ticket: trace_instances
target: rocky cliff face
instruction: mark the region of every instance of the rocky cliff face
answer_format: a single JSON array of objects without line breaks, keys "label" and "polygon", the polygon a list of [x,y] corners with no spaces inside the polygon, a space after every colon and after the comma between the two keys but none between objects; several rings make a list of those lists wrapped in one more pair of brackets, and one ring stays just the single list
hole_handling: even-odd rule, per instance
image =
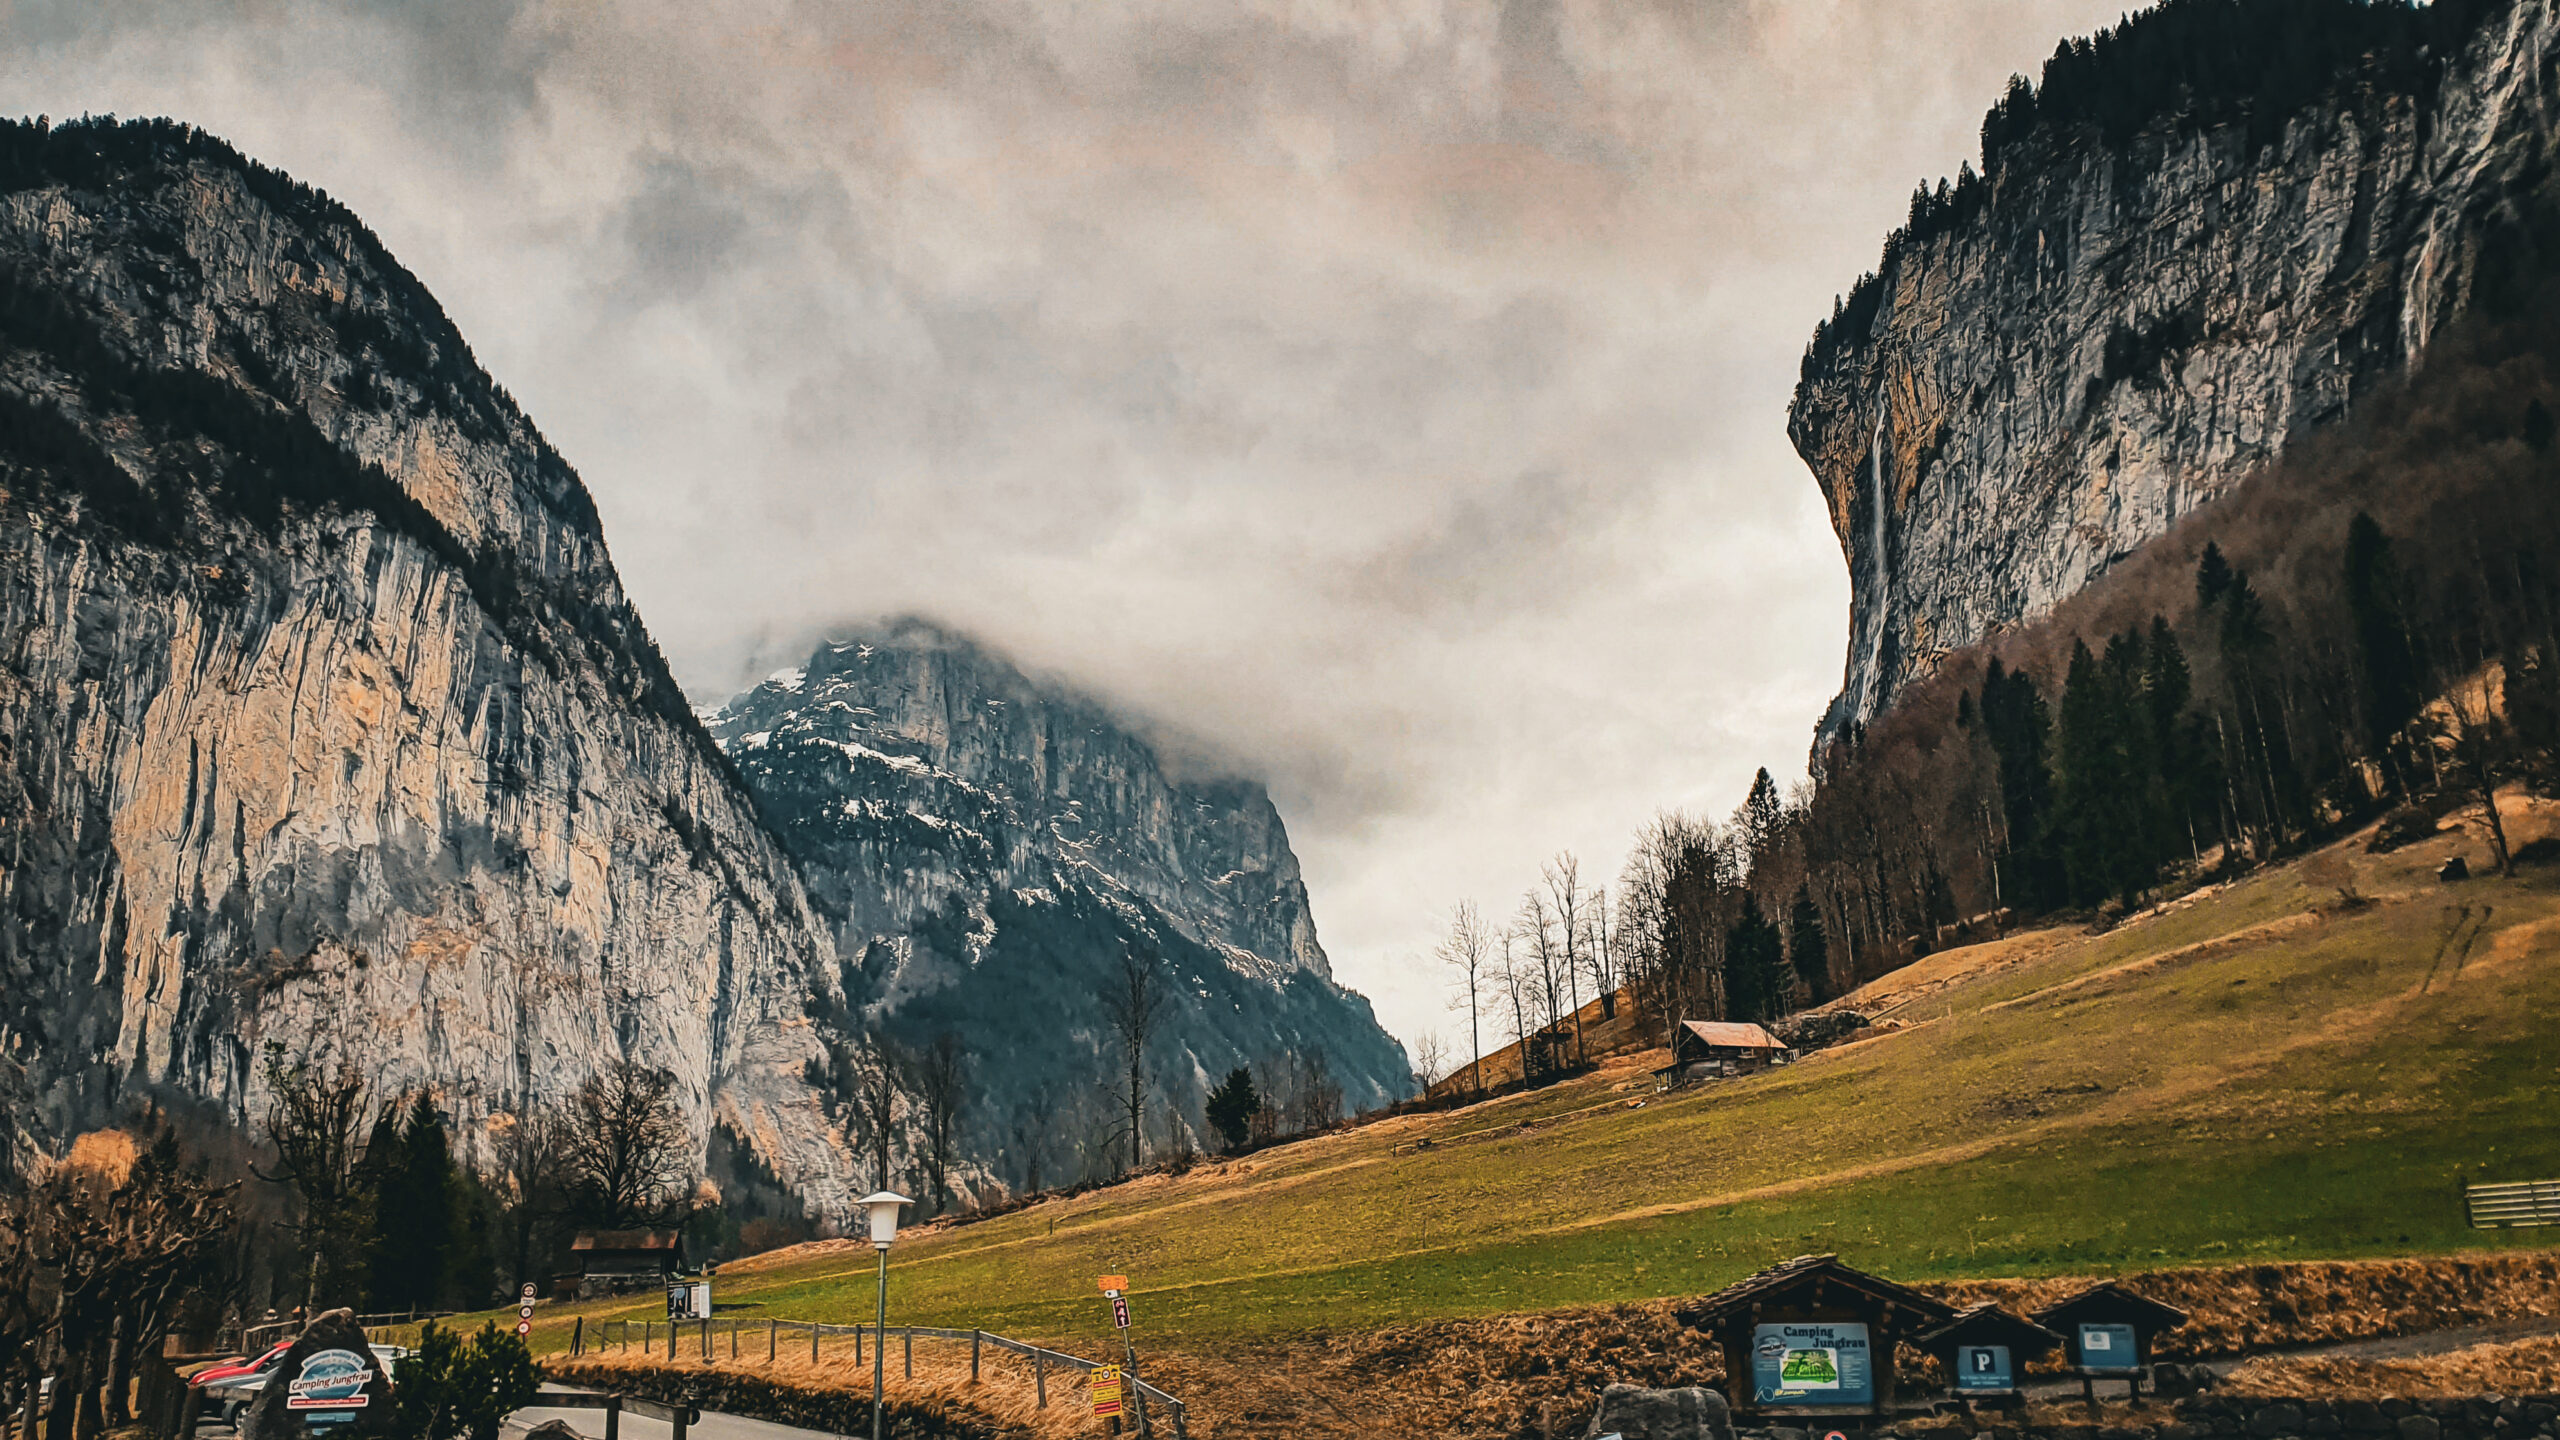
[{"label": "rocky cliff face", "polygon": [[2095,124],[2043,125],[1986,156],[1983,177],[1941,196],[1888,244],[1883,265],[1815,337],[1790,414],[1790,435],[1824,492],[1854,582],[1851,638],[1843,688],[1824,720],[1816,751],[1880,711],[1943,654],[2045,613],[2190,510],[2221,495],[2301,432],[2345,416],[2360,396],[2408,365],[2529,234],[2528,217],[2550,181],[2560,28],[2552,0],[2482,4],[2463,35],[2405,64],[2346,69],[2314,104],[2205,124],[2173,103],[2129,136],[2106,138]]},{"label": "rocky cliff face", "polygon": [[1406,1059],[1358,996],[1334,984],[1281,819],[1260,785],[1236,779],[1187,780],[1170,776],[1152,748],[1099,706],[1039,683],[967,640],[912,620],[820,646],[805,665],[772,677],[711,717],[710,726],[758,794],[770,823],[799,859],[816,903],[834,919],[847,993],[914,1044],[949,1029],[969,1046],[981,1101],[970,1149],[1022,1179],[1030,1167],[1013,1120],[1036,1096],[1094,1092],[1104,1079],[1109,1030],[1102,999],[1128,950],[1155,955],[1175,985],[1151,1067],[1162,1103],[1198,1131],[1198,1097],[1231,1067],[1290,1056],[1321,1058],[1349,1108],[1373,1105],[1408,1092]]},{"label": "rocky cliff face", "polygon": [[830,941],[743,789],[689,713],[621,590],[579,480],[483,373],[433,300],[346,211],[182,126],[0,127],[0,961],[0,1035],[13,1115],[38,1142],[99,1121],[140,1096],[240,1125],[263,1113],[262,1054],[347,1048],[388,1086],[428,1085],[474,1145],[527,1101],[562,1097],[598,1066],[625,1055],[670,1067],[697,1136],[723,1125],[825,1209],[840,1204],[843,1166],[802,1070],[819,1051],[809,1012],[833,1001]]}]

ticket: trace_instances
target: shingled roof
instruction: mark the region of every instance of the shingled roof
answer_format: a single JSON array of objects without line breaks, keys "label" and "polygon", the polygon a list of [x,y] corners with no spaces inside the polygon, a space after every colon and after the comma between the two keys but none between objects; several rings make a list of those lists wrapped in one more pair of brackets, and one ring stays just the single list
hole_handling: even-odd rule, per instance
[{"label": "shingled roof", "polygon": [[2080,1322],[2130,1324],[2146,1335],[2183,1326],[2190,1319],[2189,1311],[2140,1295],[2111,1281],[2099,1283],[2031,1316],[2036,1323],[2059,1331]]},{"label": "shingled roof", "polygon": [[1911,1337],[1911,1343],[1925,1351],[1936,1353],[1967,1345],[2007,1345],[2021,1362],[2062,1347],[2065,1338],[2044,1325],[2016,1316],[1992,1301],[1975,1304],[1956,1313],[1953,1318]]},{"label": "shingled roof", "polygon": [[1957,1316],[1955,1309],[1923,1293],[1845,1265],[1833,1254],[1800,1256],[1757,1273],[1674,1313],[1677,1320],[1694,1328],[1709,1325],[1792,1288],[1818,1281],[1858,1292],[1873,1299],[1911,1311],[1915,1319],[1924,1323],[1944,1322]]}]

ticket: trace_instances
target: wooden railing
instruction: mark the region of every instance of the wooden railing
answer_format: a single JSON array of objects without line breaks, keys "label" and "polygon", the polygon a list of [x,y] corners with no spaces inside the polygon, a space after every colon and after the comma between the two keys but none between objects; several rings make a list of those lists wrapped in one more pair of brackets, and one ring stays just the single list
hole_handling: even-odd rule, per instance
[{"label": "wooden railing", "polygon": [[2560,1181],[2471,1184],[2464,1189],[2470,1225],[2476,1228],[2500,1228],[2560,1225]]},{"label": "wooden railing", "polygon": [[[855,1365],[862,1364],[866,1335],[877,1345],[892,1337],[902,1341],[904,1374],[912,1379],[916,1338],[970,1343],[970,1380],[979,1380],[982,1354],[988,1346],[1031,1360],[1037,1406],[1047,1407],[1046,1373],[1052,1366],[1084,1376],[1103,1364],[984,1331],[915,1326],[840,1325],[770,1318],[760,1321],[726,1320],[727,1358],[735,1361],[751,1354],[752,1345],[741,1340],[762,1328],[767,1345],[766,1363],[777,1361],[786,1331],[793,1338],[795,1353],[800,1335],[806,1334],[812,1364],[817,1363],[822,1339],[852,1337]],[[718,1363],[721,1322],[715,1319],[676,1321],[606,1320],[597,1324],[591,1337],[581,1316],[571,1335],[571,1356],[633,1349],[635,1338],[643,1355],[659,1353],[661,1331],[665,1355],[671,1360],[697,1346],[701,1360]],[[1176,1440],[1187,1440],[1187,1409],[1179,1398],[1132,1376],[1136,1419],[1142,1436],[1147,1430],[1147,1405],[1158,1404],[1166,1411]],[[638,1338],[630,1334],[633,1324],[642,1326]]]}]

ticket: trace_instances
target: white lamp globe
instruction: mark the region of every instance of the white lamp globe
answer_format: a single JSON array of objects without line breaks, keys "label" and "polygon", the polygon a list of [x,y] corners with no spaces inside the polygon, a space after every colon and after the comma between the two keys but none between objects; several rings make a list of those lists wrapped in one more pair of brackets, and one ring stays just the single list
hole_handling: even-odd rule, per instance
[{"label": "white lamp globe", "polygon": [[866,1212],[870,1239],[875,1248],[883,1250],[889,1248],[895,1238],[902,1208],[913,1203],[909,1198],[884,1190],[862,1198],[857,1204]]}]

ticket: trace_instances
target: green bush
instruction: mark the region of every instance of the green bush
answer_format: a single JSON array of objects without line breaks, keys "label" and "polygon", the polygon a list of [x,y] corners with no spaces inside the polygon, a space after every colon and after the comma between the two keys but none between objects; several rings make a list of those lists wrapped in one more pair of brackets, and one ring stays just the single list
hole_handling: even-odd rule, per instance
[{"label": "green bush", "polygon": [[396,1422],[401,1440],[496,1440],[505,1416],[534,1402],[540,1379],[523,1338],[501,1330],[493,1320],[466,1341],[455,1332],[427,1322],[414,1352],[397,1362],[394,1375]]}]

